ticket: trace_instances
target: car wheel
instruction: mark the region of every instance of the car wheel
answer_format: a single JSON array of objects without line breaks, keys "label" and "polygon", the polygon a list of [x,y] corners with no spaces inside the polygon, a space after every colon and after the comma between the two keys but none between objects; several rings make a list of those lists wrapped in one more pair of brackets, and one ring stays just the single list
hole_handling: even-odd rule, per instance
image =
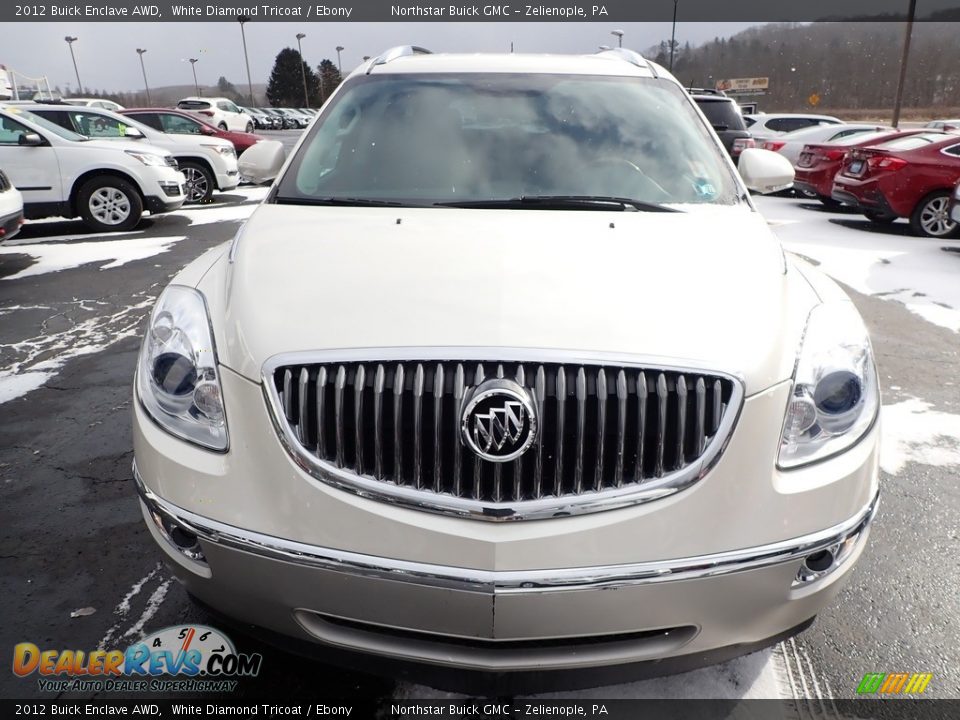
[{"label": "car wheel", "polygon": [[218,124],[218,128],[223,131],[227,131],[228,127],[226,123],[225,122],[221,122]]},{"label": "car wheel", "polygon": [[808,190],[803,190],[795,189],[796,193],[802,197],[811,199],[815,199],[819,197],[815,192]]},{"label": "car wheel", "polygon": [[246,125],[245,130],[248,133],[252,133],[254,129],[254,128],[253,124],[248,122]]},{"label": "car wheel", "polygon": [[200,163],[189,161],[180,161],[179,166],[186,179],[185,189],[186,203],[201,203],[209,201],[212,197],[215,185],[215,180],[210,170]]},{"label": "car wheel", "polygon": [[130,183],[124,179],[108,175],[101,175],[87,181],[80,189],[77,196],[77,205],[81,218],[87,227],[98,232],[114,232],[131,230],[139,223],[143,212],[143,202],[137,189]]},{"label": "car wheel", "polygon": [[898,217],[890,213],[886,213],[881,211],[866,211],[862,214],[872,222],[880,224],[888,224],[894,222]]},{"label": "car wheel", "polygon": [[920,202],[914,210],[910,218],[910,225],[916,233],[927,237],[942,238],[951,235],[958,225],[949,218],[949,208],[950,196],[947,191],[939,191],[929,195]]}]

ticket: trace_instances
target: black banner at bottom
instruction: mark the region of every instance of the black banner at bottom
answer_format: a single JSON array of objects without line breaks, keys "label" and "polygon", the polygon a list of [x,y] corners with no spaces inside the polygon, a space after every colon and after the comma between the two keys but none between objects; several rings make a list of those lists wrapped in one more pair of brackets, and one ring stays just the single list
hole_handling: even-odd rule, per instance
[{"label": "black banner at bottom", "polygon": [[185,697],[181,700],[99,700],[0,700],[0,718],[114,717],[167,718],[173,717],[340,718],[388,720],[425,717],[498,719],[503,718],[603,718],[611,720],[784,720],[816,719],[845,720],[856,718],[886,720],[946,720],[960,717],[960,700],[909,699],[845,700],[818,699],[802,700],[630,700],[623,699],[543,700],[492,699],[358,700],[269,701],[238,699],[234,701],[219,698],[212,702]]}]

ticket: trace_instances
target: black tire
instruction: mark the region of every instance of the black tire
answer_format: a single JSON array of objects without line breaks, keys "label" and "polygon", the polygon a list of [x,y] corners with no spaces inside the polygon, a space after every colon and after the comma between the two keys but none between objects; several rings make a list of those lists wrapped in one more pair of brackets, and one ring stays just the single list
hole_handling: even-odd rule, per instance
[{"label": "black tire", "polygon": [[889,213],[885,213],[881,211],[864,211],[863,215],[872,222],[879,224],[889,224],[894,222],[898,217]]},{"label": "black tire", "polygon": [[842,204],[830,197],[820,195],[816,197],[825,207],[834,208],[838,207]]},{"label": "black tire", "polygon": [[127,180],[111,175],[99,175],[85,182],[79,189],[76,200],[78,211],[85,225],[95,232],[119,232],[131,230],[139,224],[143,213],[143,201],[137,188]]},{"label": "black tire", "polygon": [[203,203],[210,202],[216,185],[214,176],[207,166],[202,163],[190,160],[179,161],[179,168],[184,174],[187,181],[184,188],[187,203]]},{"label": "black tire", "polygon": [[918,203],[910,217],[910,226],[916,234],[926,237],[937,238],[948,238],[956,232],[957,224],[949,218],[950,193],[944,190],[931,193]]},{"label": "black tire", "polygon": [[218,128],[223,131],[227,131],[228,127],[226,123],[222,122],[218,123]]},{"label": "black tire", "polygon": [[246,125],[245,130],[248,133],[252,133],[254,129],[254,125],[253,124],[248,122]]}]

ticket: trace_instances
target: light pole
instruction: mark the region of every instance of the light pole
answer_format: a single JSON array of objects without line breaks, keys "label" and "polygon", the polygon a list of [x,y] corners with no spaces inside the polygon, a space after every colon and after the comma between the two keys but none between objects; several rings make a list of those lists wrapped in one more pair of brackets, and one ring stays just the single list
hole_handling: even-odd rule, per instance
[{"label": "light pole", "polygon": [[306,65],[302,55],[301,40],[307,36],[303,33],[297,33],[296,37],[298,44],[298,51],[300,55],[301,69],[303,84],[305,108],[310,108],[306,75]]},{"label": "light pole", "polygon": [[152,105],[150,94],[149,87],[145,70],[143,55],[147,52],[147,49],[141,48],[137,48],[136,51],[139,55],[142,71],[145,87],[147,98],[147,102],[148,106]]},{"label": "light pole", "polygon": [[912,32],[912,28],[915,16],[916,0],[910,0],[900,67],[898,83],[895,100],[892,123],[894,128],[898,128],[900,118],[904,86]]},{"label": "light pole", "polygon": [[190,58],[188,61],[190,62],[193,73],[193,76],[195,84],[195,92],[198,97],[201,95],[198,84],[195,66],[199,59],[197,58]]},{"label": "light pole", "polygon": [[674,0],[674,6],[672,27],[670,51],[669,69],[672,74],[674,61],[675,43],[675,36],[677,13],[678,4],[679,0]]},{"label": "light pole", "polygon": [[617,37],[618,41],[618,47],[622,47],[622,39],[624,34],[623,30],[616,29],[611,31],[611,35]]},{"label": "light pole", "polygon": [[244,24],[250,21],[250,16],[246,15],[237,16],[240,25],[245,61],[248,83],[249,98],[251,106],[255,105],[252,88],[252,83],[249,65],[249,61],[247,52],[247,48],[245,39]]},{"label": "light pole", "polygon": [[83,87],[81,82],[75,57],[72,45],[79,38],[71,36],[67,36],[63,39],[68,43],[77,81],[78,91],[83,95]]},{"label": "light pole", "polygon": [[338,60],[338,72],[342,78],[341,52],[346,48],[338,45],[336,49]]}]

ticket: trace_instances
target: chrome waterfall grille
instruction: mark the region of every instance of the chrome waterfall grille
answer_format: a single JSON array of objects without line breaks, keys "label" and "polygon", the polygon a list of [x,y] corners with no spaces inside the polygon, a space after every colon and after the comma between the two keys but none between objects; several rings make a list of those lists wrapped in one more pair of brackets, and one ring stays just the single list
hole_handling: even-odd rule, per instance
[{"label": "chrome waterfall grille", "polygon": [[[275,363],[263,376],[270,401],[287,445],[315,475],[338,486],[424,509],[496,519],[516,519],[605,509],[668,495],[698,479],[723,447],[743,400],[741,382],[726,374],[611,363],[401,359],[378,362],[336,361]],[[461,415],[474,389],[495,378],[510,379],[529,394],[534,417],[534,440],[520,456],[503,463],[481,459],[463,436],[475,427]],[[516,423],[524,420],[522,413],[508,417]]]}]

